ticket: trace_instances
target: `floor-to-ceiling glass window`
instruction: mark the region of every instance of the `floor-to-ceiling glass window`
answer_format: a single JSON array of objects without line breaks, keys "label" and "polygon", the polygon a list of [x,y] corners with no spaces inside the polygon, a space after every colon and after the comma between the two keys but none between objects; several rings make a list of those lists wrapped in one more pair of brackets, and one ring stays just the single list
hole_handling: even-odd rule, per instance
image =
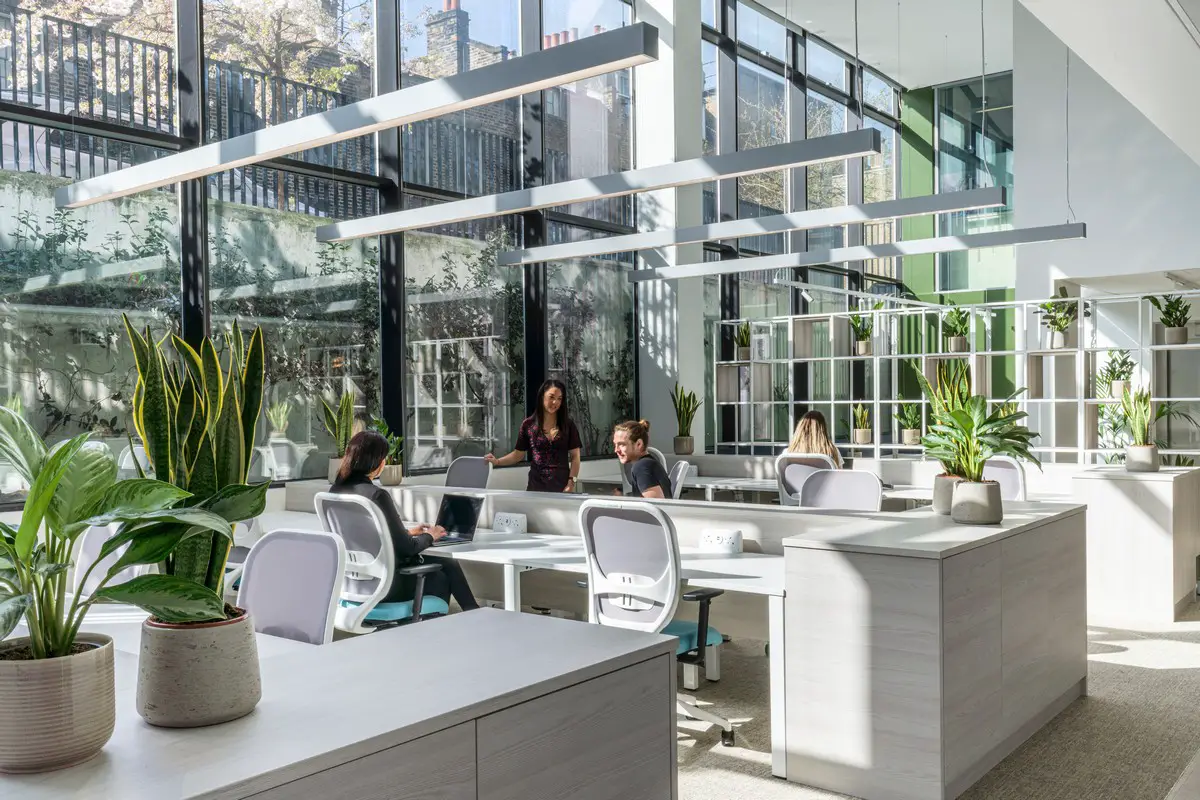
[{"label": "floor-to-ceiling glass window", "polygon": [[[137,377],[121,314],[127,313],[134,326],[148,326],[159,336],[179,329],[178,207],[171,187],[73,210],[55,209],[54,190],[71,182],[158,158],[167,153],[147,143],[135,143],[139,135],[174,137],[177,131],[173,4],[156,2],[152,13],[131,13],[128,7],[115,4],[47,8],[44,4],[12,3],[1,12],[0,100],[71,118],[69,127],[0,120],[0,349],[0,402],[21,414],[48,444],[86,432],[110,447],[126,466],[133,467],[127,438],[133,429],[129,411]],[[27,487],[10,465],[0,459],[0,502],[21,500]],[[90,122],[105,122],[124,130],[125,138],[105,138],[85,133]]]},{"label": "floor-to-ceiling glass window", "polygon": [[[1007,188],[1007,205],[1000,209],[986,209],[945,214],[939,216],[939,235],[959,235],[1011,228],[1014,197],[1014,163],[1012,74],[1008,73],[937,88],[937,141],[939,192],[953,192],[982,187],[1003,186]],[[943,292],[1012,286],[1015,279],[1015,254],[1013,248],[994,248],[938,255],[938,289]]]}]

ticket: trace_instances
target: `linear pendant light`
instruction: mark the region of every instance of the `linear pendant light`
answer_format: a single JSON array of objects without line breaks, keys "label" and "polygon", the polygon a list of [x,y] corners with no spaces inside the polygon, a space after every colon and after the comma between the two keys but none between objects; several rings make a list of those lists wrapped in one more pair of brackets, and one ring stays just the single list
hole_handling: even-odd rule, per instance
[{"label": "linear pendant light", "polygon": [[637,169],[593,178],[580,179],[497,194],[404,210],[378,216],[346,221],[319,227],[316,231],[317,241],[341,241],[454,223],[691,184],[880,153],[882,146],[879,130],[863,129],[852,132]]},{"label": "linear pendant light", "polygon": [[76,208],[232,169],[241,166],[476,107],[657,60],[659,31],[649,23],[638,23],[539,52],[355,102],[351,104],[88,179],[57,189],[55,199],[58,208]]},{"label": "linear pendant light", "polygon": [[634,282],[730,274],[753,271],[820,265],[824,264],[962,251],[974,249],[1086,238],[1086,226],[1083,222],[954,236],[948,236],[881,244],[825,249],[779,255],[745,258],[715,262],[707,262],[629,271],[629,279]]},{"label": "linear pendant light", "polygon": [[1006,205],[1005,187],[989,187],[964,191],[813,210],[715,223],[678,229],[658,230],[626,235],[605,237],[505,252],[498,257],[498,265],[512,265],[589,257],[708,241],[822,228],[870,221],[983,209]]}]

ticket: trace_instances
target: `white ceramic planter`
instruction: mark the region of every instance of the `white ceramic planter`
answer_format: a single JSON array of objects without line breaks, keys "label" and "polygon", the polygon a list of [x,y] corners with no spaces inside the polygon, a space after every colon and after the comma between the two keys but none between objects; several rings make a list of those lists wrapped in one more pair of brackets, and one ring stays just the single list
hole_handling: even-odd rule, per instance
[{"label": "white ceramic planter", "polygon": [[1180,345],[1188,343],[1189,336],[1187,326],[1183,327],[1165,327],[1164,334],[1164,343],[1168,345]]},{"label": "white ceramic planter", "polygon": [[984,525],[1001,523],[1003,516],[1003,503],[1000,485],[994,481],[974,482],[961,480],[954,486],[951,510],[951,517],[954,522],[962,524]]},{"label": "white ceramic planter", "polygon": [[403,469],[402,465],[385,465],[380,475],[380,484],[386,486],[396,486],[402,484],[403,473]]},{"label": "white ceramic planter", "polygon": [[[113,644],[108,636],[81,632],[75,642],[89,647],[85,653],[53,659],[16,661],[0,660],[0,772],[25,773],[61,769],[84,761],[98,754],[112,736],[116,719]],[[0,643],[0,652],[28,645],[27,637]]]},{"label": "white ceramic planter", "polygon": [[951,509],[955,485],[963,479],[957,476],[942,474],[934,478],[932,498],[932,508],[936,514],[947,515],[951,513]]},{"label": "white ceramic planter", "polygon": [[335,482],[342,463],[342,458],[330,458],[328,466],[328,480],[331,484]]},{"label": "white ceramic planter", "polygon": [[675,455],[691,455],[694,451],[694,437],[690,436],[676,436],[673,440],[673,447]]},{"label": "white ceramic planter", "polygon": [[948,352],[966,352],[968,349],[968,344],[967,337],[963,336],[951,336],[946,338],[946,348]]},{"label": "white ceramic planter", "polygon": [[921,438],[921,429],[901,429],[901,436],[902,444],[908,446],[919,445]]},{"label": "white ceramic planter", "polygon": [[1050,333],[1049,348],[1053,350],[1058,349],[1064,349],[1066,346],[1066,333],[1063,331],[1051,331]]},{"label": "white ceramic planter", "polygon": [[859,340],[855,342],[856,348],[855,346],[856,355],[861,356],[870,356],[872,351],[871,348],[871,341],[869,340]]},{"label": "white ceramic planter", "polygon": [[207,726],[235,720],[250,713],[261,699],[261,682],[254,627],[249,614],[244,613],[235,619],[204,624],[172,625],[148,619],[142,626],[141,651],[138,666],[137,711],[149,724],[163,727],[186,728]]},{"label": "white ceramic planter", "polygon": [[868,428],[866,429],[854,429],[853,434],[853,442],[857,445],[867,445],[871,443],[872,439],[872,429]]},{"label": "white ceramic planter", "polygon": [[751,347],[739,347],[736,348],[736,357],[738,361],[750,361]]},{"label": "white ceramic planter", "polygon": [[1157,446],[1153,445],[1138,446],[1133,445],[1126,447],[1125,456],[1125,463],[1127,472],[1158,472],[1161,465]]},{"label": "white ceramic planter", "polygon": [[1128,381],[1115,380],[1110,383],[1110,394],[1112,398],[1121,399],[1128,389],[1129,384]]}]

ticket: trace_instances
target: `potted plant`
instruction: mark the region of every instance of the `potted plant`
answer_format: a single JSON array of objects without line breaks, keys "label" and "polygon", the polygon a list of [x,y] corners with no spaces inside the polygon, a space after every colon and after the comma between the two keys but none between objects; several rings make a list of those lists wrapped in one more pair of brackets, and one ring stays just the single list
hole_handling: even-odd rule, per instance
[{"label": "potted plant", "polygon": [[380,484],[386,486],[394,486],[402,484],[403,472],[403,437],[392,433],[386,421],[376,416],[373,420],[373,428],[387,439],[388,445],[388,450],[383,469],[379,477]]},{"label": "potted plant", "polygon": [[345,390],[339,399],[336,409],[333,408],[322,398],[324,428],[334,440],[336,456],[329,459],[327,476],[330,483],[334,482],[341,467],[342,459],[353,433],[354,421],[354,394]]},{"label": "potted plant", "polygon": [[920,405],[915,403],[899,404],[896,416],[900,431],[902,444],[907,446],[919,445],[922,433],[922,414]]},{"label": "potted plant", "polygon": [[853,439],[854,444],[859,445],[866,445],[871,443],[872,439],[872,431],[869,411],[860,402],[853,410],[853,418],[854,422]]},{"label": "potted plant", "polygon": [[1038,308],[1043,318],[1043,323],[1050,332],[1049,349],[1062,349],[1066,347],[1067,338],[1066,334],[1079,315],[1079,301],[1073,298],[1067,299],[1066,288],[1060,286],[1057,295],[1059,299],[1051,300],[1039,304]]},{"label": "potted plant", "polygon": [[1131,393],[1127,387],[1122,397],[1122,408],[1126,430],[1130,438],[1130,442],[1125,451],[1125,463],[1127,472],[1158,472],[1160,464],[1157,445],[1153,435],[1153,428],[1158,420],[1170,413],[1169,403],[1159,407],[1159,413],[1155,414],[1148,389],[1140,389]]},{"label": "potted plant", "polygon": [[966,352],[968,348],[968,339],[970,324],[970,311],[964,308],[951,305],[951,307],[943,317],[943,335],[945,340],[947,352]]},{"label": "potted plant", "polygon": [[698,400],[695,392],[685,391],[677,382],[672,392],[672,400],[677,420],[677,434],[674,438],[673,446],[675,455],[691,455],[694,451],[694,441],[691,430],[695,416],[702,402]]},{"label": "potted plant", "polygon": [[751,327],[749,322],[743,322],[737,327],[735,335],[736,355],[736,360],[741,361],[749,361],[751,357]]},{"label": "potted plant", "polygon": [[[48,449],[26,420],[8,408],[0,408],[0,453],[30,485],[18,529],[0,523],[0,640],[6,639],[24,618],[27,635],[0,642],[0,772],[36,772],[67,767],[96,755],[110,739],[115,723],[114,655],[111,637],[79,631],[86,612],[98,598],[118,598],[155,614],[196,615],[221,607],[219,598],[182,579],[166,575],[148,575],[114,587],[109,583],[128,566],[156,563],[183,539],[211,532],[227,543],[232,533],[229,523],[210,510],[186,506],[192,495],[173,485],[144,478],[117,482],[118,466],[110,448],[84,434]],[[125,547],[88,597],[68,595],[68,572],[76,539],[93,525],[120,525],[85,574],[83,582],[108,554]]]},{"label": "potted plant", "polygon": [[[873,314],[864,314],[852,313],[849,317],[849,323],[853,339],[855,343],[855,354],[859,356],[871,356],[871,340],[873,332],[875,318]],[[871,310],[876,311],[883,307],[883,301],[877,301]]]},{"label": "potted plant", "polygon": [[[970,378],[967,365],[959,360],[939,362],[936,389],[919,370],[915,373],[926,398],[930,403],[930,421],[935,424],[948,418],[951,413],[962,408],[971,393]],[[920,442],[926,449],[926,455],[939,461],[943,471],[933,479],[932,509],[935,513],[946,515],[951,513],[954,489],[957,483],[962,480],[963,469],[954,451],[936,447],[936,442],[927,435]]]},{"label": "potted plant", "polygon": [[[252,519],[263,512],[268,484],[246,485],[257,424],[261,414],[266,357],[262,330],[254,330],[247,345],[236,321],[224,344],[228,363],[222,365],[213,341],[206,337],[197,351],[177,336],[155,340],[148,328],[141,334],[125,319],[126,331],[132,346],[138,377],[132,416],[156,479],[189,492],[188,506],[210,511],[229,523]],[[137,711],[150,724],[171,727],[196,727],[229,721],[250,713],[262,696],[253,622],[245,611],[221,602],[230,541],[213,533],[189,534],[166,523],[156,526],[164,549],[156,558],[164,575],[184,582],[193,597],[205,600],[203,610],[160,608],[143,624],[137,691]],[[112,598],[127,601],[120,591],[136,581],[110,588]]]},{"label": "potted plant", "polygon": [[1110,353],[1104,367],[1096,375],[1098,395],[1121,399],[1127,391],[1134,371],[1135,365],[1127,350],[1117,350]]},{"label": "potted plant", "polygon": [[1003,504],[999,482],[984,480],[984,469],[988,460],[999,454],[1041,465],[1028,447],[1037,434],[1018,423],[1028,415],[1016,410],[1013,400],[1025,389],[1020,389],[1003,403],[989,411],[986,399],[978,395],[968,397],[962,407],[946,414],[931,426],[931,433],[925,437],[927,446],[935,458],[953,458],[961,468],[961,480],[954,485],[951,512],[952,519],[959,524],[997,524],[1003,520]]},{"label": "potted plant", "polygon": [[1160,321],[1164,328],[1164,345],[1179,345],[1188,343],[1188,331],[1187,327],[1190,321],[1190,302],[1178,295],[1165,295],[1161,297],[1147,296],[1143,298],[1151,303],[1160,315]]},{"label": "potted plant", "polygon": [[281,401],[269,406],[266,416],[271,427],[270,439],[286,439],[288,424],[293,408],[292,404],[287,401]]}]

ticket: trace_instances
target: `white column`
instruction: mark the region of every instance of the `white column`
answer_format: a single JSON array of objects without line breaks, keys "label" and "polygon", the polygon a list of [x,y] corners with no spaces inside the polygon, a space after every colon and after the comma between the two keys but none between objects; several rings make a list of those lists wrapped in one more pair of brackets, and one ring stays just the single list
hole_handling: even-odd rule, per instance
[{"label": "white column", "polygon": [[[659,61],[634,68],[635,168],[701,157],[701,70],[700,4],[692,0],[634,0],[635,21],[650,23],[660,30]],[[703,278],[653,282],[638,285],[639,404],[642,416],[651,422],[652,441],[667,453],[677,429],[669,392],[677,381],[703,399],[705,394]],[[702,187],[698,185],[637,195],[640,230],[667,229],[702,224]],[[637,267],[648,268],[701,261],[701,243],[640,252]],[[703,452],[706,408],[702,408],[692,428],[698,452]]]}]

